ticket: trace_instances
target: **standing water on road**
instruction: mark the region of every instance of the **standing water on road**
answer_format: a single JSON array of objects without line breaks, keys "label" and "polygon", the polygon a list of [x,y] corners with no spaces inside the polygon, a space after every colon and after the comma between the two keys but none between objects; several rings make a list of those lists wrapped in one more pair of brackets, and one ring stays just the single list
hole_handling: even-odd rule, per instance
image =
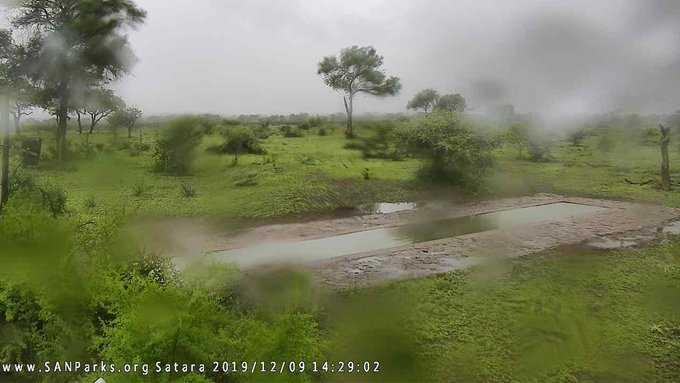
[{"label": "standing water on road", "polygon": [[548,221],[601,211],[606,208],[594,206],[570,203],[555,203],[551,204],[506,210],[476,215],[409,224],[401,226],[369,230],[297,242],[278,242],[255,245],[248,247],[218,252],[208,255],[208,259],[220,262],[233,262],[245,267],[266,263],[305,262],[385,249],[486,231],[526,224]]}]

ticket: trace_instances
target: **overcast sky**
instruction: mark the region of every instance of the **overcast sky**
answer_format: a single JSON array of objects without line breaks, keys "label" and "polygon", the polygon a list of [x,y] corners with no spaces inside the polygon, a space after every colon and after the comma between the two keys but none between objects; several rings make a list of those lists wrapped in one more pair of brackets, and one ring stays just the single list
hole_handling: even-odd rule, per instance
[{"label": "overcast sky", "polygon": [[147,115],[173,113],[264,114],[317,113],[321,114],[343,112],[341,95],[326,87],[316,72],[316,64],[325,55],[337,54],[343,46],[372,44],[384,57],[386,74],[401,77],[403,88],[399,96],[387,98],[360,97],[356,104],[356,112],[403,112],[408,99],[423,88],[435,88],[441,93],[462,93],[477,112],[495,103],[513,103],[518,111],[552,113],[605,112],[617,109],[644,113],[680,110],[680,0],[448,0],[150,0],[136,0],[149,13],[145,24],[128,36],[139,60],[132,73],[115,86],[126,100],[141,107]]}]

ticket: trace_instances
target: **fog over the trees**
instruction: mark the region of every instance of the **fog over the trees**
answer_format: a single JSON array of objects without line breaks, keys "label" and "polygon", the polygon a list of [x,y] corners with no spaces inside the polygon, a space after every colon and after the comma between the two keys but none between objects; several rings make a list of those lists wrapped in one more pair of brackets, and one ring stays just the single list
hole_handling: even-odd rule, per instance
[{"label": "fog over the trees", "polygon": [[116,86],[123,97],[151,114],[191,112],[229,114],[310,112],[323,114],[343,111],[341,96],[330,91],[316,74],[316,63],[325,55],[337,54],[342,47],[353,45],[373,45],[385,58],[385,71],[402,78],[403,88],[399,96],[381,99],[360,97],[356,112],[404,112],[408,100],[421,89],[435,87],[444,93],[462,93],[475,111],[483,111],[489,104],[513,103],[519,112],[540,112],[555,115],[616,110],[644,113],[670,112],[677,108],[680,92],[680,2],[673,0],[576,0],[565,2],[542,0],[440,0],[348,0],[341,2],[327,0],[251,1],[222,0],[138,0],[138,5],[148,11],[147,23],[129,36],[139,60],[131,75]]}]

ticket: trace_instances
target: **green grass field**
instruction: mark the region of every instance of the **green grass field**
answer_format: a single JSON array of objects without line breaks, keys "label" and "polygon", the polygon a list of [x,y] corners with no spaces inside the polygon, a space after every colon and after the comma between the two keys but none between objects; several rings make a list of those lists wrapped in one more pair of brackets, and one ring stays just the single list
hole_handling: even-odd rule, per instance
[{"label": "green grass field", "polygon": [[[86,201],[93,201],[101,207],[116,209],[124,207],[135,214],[166,216],[207,216],[225,218],[275,218],[306,213],[321,213],[371,202],[396,202],[427,198],[433,191],[415,184],[415,174],[421,161],[410,159],[399,161],[376,159],[364,159],[359,151],[343,148],[347,141],[338,128],[332,135],[318,136],[313,129],[301,138],[288,138],[275,134],[263,142],[267,155],[242,155],[237,166],[232,165],[232,156],[207,153],[207,148],[222,141],[219,135],[208,136],[203,141],[191,174],[184,177],[167,176],[153,171],[152,149],[144,151],[120,149],[138,142],[138,138],[129,139],[105,134],[92,135],[90,141],[92,148],[100,144],[104,149],[92,159],[83,159],[76,162],[74,170],[44,171],[38,173],[44,181],[62,186],[69,195],[69,209],[81,212]],[[597,137],[589,137],[580,148],[561,141],[553,149],[553,162],[538,163],[519,158],[515,149],[505,146],[495,151],[496,164],[488,181],[487,192],[476,197],[481,198],[549,192],[617,199],[625,199],[680,206],[680,193],[661,193],[653,184],[642,186],[628,184],[625,179],[635,182],[657,179],[660,160],[659,148],[654,145],[627,144],[622,140],[609,154],[597,150]],[[181,185],[186,183],[195,189],[196,197],[183,199]],[[255,178],[257,185],[241,186],[235,185],[249,176]],[[71,134],[70,139],[74,148],[81,146],[82,136]],[[143,142],[153,146],[156,134],[147,132]],[[436,191],[446,197],[461,197],[445,189]],[[369,179],[364,178],[364,169],[368,169]],[[678,157],[680,152],[673,150],[671,155]],[[371,134],[360,130],[358,134]]]},{"label": "green grass field", "polygon": [[680,329],[678,299],[680,295],[680,243],[667,243],[650,249],[614,252],[576,251],[559,251],[527,259],[508,262],[402,283],[371,293],[380,296],[380,300],[389,300],[384,295],[401,298],[410,303],[408,328],[412,328],[424,380],[499,382],[517,381],[558,382],[625,381],[629,382],[676,381],[680,378]]},{"label": "green grass field", "polygon": [[[525,259],[500,262],[491,266],[339,294],[347,313],[354,313],[355,328],[319,328],[331,342],[384,345],[361,348],[383,358],[384,378],[400,380],[483,382],[680,381],[680,242],[666,242],[646,249],[604,252],[565,249]],[[93,134],[91,143],[102,150],[91,159],[80,159],[71,170],[52,170],[48,163],[35,171],[40,182],[59,185],[68,193],[68,207],[73,217],[106,215],[124,209],[126,213],[164,217],[210,217],[224,219],[275,220],[326,213],[371,202],[407,201],[435,196],[461,197],[450,190],[421,187],[414,180],[421,161],[410,159],[400,161],[363,159],[360,152],[342,148],[347,141],[339,130],[325,137],[311,131],[301,138],[285,138],[278,133],[265,140],[266,155],[241,155],[237,166],[232,164],[232,157],[206,153],[205,149],[221,141],[218,135],[205,138],[191,174],[183,178],[154,173],[152,151],[134,152],[125,141],[107,134]],[[680,192],[660,192],[654,185],[640,186],[628,184],[624,178],[637,182],[658,178],[659,147],[621,142],[607,154],[597,150],[597,135],[578,147],[560,141],[553,150],[553,162],[537,163],[518,158],[516,149],[506,146],[495,151],[496,163],[485,193],[465,198],[489,198],[545,192],[650,202],[680,207]],[[181,195],[183,182],[196,190],[195,198]],[[255,179],[254,186],[237,186],[240,180]],[[343,359],[342,350],[349,350],[338,345],[334,356]],[[143,139],[152,145],[155,135],[149,132]],[[374,302],[394,302],[393,306],[372,306]],[[80,136],[69,136],[77,148]],[[672,160],[680,156],[673,147]],[[326,379],[342,381],[341,375]]]},{"label": "green grass field", "polygon": [[[82,212],[86,200],[93,200],[102,208],[115,209],[124,207],[138,214],[165,216],[207,216],[223,218],[273,218],[304,213],[328,212],[334,209],[351,207],[375,201],[407,201],[413,194],[412,176],[419,165],[417,161],[364,160],[358,151],[343,149],[346,140],[339,130],[334,134],[325,137],[311,133],[303,138],[283,138],[279,133],[267,139],[264,145],[267,155],[241,155],[237,166],[232,165],[232,156],[207,153],[206,148],[222,141],[219,135],[208,136],[203,141],[191,174],[183,177],[175,177],[154,172],[152,150],[130,154],[129,150],[105,150],[91,159],[77,161],[74,170],[42,171],[39,177],[46,182],[62,186],[69,195],[69,209]],[[107,148],[138,142],[138,138],[119,138],[115,142],[112,135],[91,135],[91,143],[94,147],[99,143]],[[182,183],[190,184],[197,192],[194,198],[183,198],[181,188]],[[238,181],[247,179],[251,175],[258,184],[249,186],[237,186]],[[70,137],[74,147],[78,147],[81,137],[75,134]],[[155,139],[153,133],[144,138],[151,145]],[[363,178],[364,169],[369,169],[369,180]]]}]

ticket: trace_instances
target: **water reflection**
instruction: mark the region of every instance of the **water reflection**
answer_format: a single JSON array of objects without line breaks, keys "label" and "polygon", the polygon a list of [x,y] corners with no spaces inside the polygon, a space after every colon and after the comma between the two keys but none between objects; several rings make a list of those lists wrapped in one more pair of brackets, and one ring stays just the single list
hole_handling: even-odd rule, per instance
[{"label": "water reflection", "polygon": [[353,254],[380,250],[412,244],[519,225],[547,221],[600,211],[606,209],[600,207],[568,203],[556,203],[545,205],[515,209],[464,217],[416,223],[395,227],[370,230],[299,242],[284,242],[260,244],[244,248],[224,251],[209,255],[209,259],[221,262],[234,262],[244,267],[248,267],[263,263],[280,262],[300,262],[325,259]]},{"label": "water reflection", "polygon": [[416,203],[405,202],[407,203],[380,203],[365,205],[361,206],[359,209],[362,214],[385,214],[403,211],[415,210],[417,206]]}]

